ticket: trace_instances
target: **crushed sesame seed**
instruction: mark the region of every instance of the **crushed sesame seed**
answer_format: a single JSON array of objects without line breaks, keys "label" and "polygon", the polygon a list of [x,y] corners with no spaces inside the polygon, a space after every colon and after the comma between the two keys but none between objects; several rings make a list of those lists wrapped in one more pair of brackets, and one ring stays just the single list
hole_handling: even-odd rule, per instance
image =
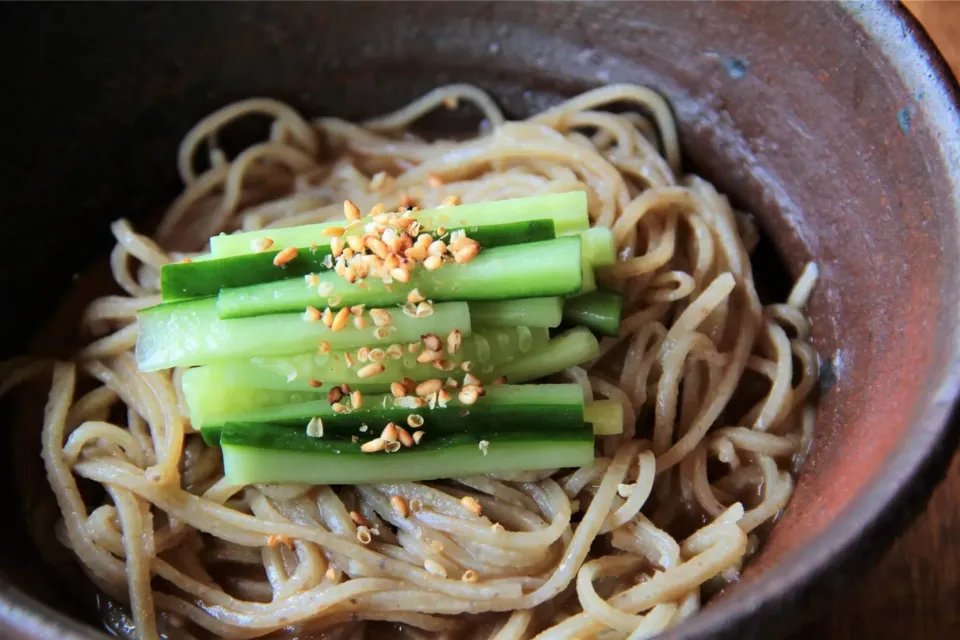
[{"label": "crushed sesame seed", "polygon": [[482,508],[476,499],[471,496],[465,496],[461,498],[460,502],[463,507],[474,514],[478,515],[482,512]]},{"label": "crushed sesame seed", "polygon": [[[330,307],[335,307],[340,305],[342,301],[342,297],[338,296],[332,296],[327,299],[327,305]],[[356,315],[358,314],[353,314]]]},{"label": "crushed sesame seed", "polygon": [[390,386],[390,390],[393,395],[398,398],[406,397],[407,392],[403,384],[396,382],[392,382]]},{"label": "crushed sesame seed", "polygon": [[344,200],[344,212],[345,218],[349,221],[356,221],[361,219],[361,213],[358,207],[350,200]]},{"label": "crushed sesame seed", "polygon": [[304,321],[309,322],[318,322],[321,318],[321,312],[316,308],[312,306],[308,306],[302,316]]},{"label": "crushed sesame seed", "polygon": [[433,361],[433,367],[441,371],[450,371],[454,368],[454,364],[447,360],[442,358],[438,358],[437,360]]},{"label": "crushed sesame seed", "polygon": [[402,283],[407,283],[410,279],[410,272],[405,269],[398,267],[396,267],[390,270],[390,275],[392,279]]},{"label": "crushed sesame seed", "polygon": [[366,365],[357,371],[357,376],[360,378],[365,378],[380,374],[384,371],[384,366],[380,363],[372,363]]},{"label": "crushed sesame seed", "polygon": [[413,434],[413,439],[415,444],[419,444],[422,439],[424,435],[424,431],[415,431]]},{"label": "crushed sesame seed", "polygon": [[430,379],[417,385],[416,390],[416,394],[421,397],[427,397],[436,394],[442,386],[442,381],[438,379]]},{"label": "crushed sesame seed", "polygon": [[337,582],[337,574],[335,568],[331,566],[326,570],[325,574],[325,578],[329,581],[333,582]]},{"label": "crushed sesame seed", "polygon": [[351,393],[351,407],[354,409],[360,409],[362,405],[363,400],[363,396],[360,390],[356,390]]},{"label": "crushed sesame seed", "polygon": [[334,316],[333,312],[329,308],[325,308],[322,314],[322,320],[325,326],[332,327]]},{"label": "crushed sesame seed", "polygon": [[349,368],[353,366],[354,362],[353,356],[348,352],[344,352],[344,360],[347,367]]},{"label": "crushed sesame seed", "polygon": [[348,394],[352,391],[347,383],[340,383],[339,387],[343,393],[344,394]]},{"label": "crushed sesame seed", "polygon": [[257,253],[263,252],[270,248],[274,243],[272,239],[268,237],[263,237],[254,240],[251,244],[252,250]]},{"label": "crushed sesame seed", "polygon": [[414,498],[409,501],[409,505],[410,511],[414,513],[422,511],[423,507],[422,500],[418,499],[419,498]]},{"label": "crushed sesame seed", "polygon": [[396,427],[398,439],[404,447],[412,447],[414,444],[413,438],[407,430],[402,427]]},{"label": "crushed sesame seed", "polygon": [[306,429],[306,435],[310,437],[323,437],[323,426],[322,419],[318,417],[312,417],[308,423]]},{"label": "crushed sesame seed", "polygon": [[397,427],[392,421],[386,425],[381,434],[381,439],[388,443],[396,441],[398,436]]},{"label": "crushed sesame seed", "polygon": [[380,214],[384,211],[384,207],[382,203],[377,203],[371,209],[369,213],[370,216],[375,216]]},{"label": "crushed sesame seed", "polygon": [[442,348],[441,340],[438,336],[432,333],[421,335],[421,339],[423,342],[426,349],[430,351],[440,351]]},{"label": "crushed sesame seed", "polygon": [[451,377],[448,377],[445,382],[446,387],[455,389],[459,388],[460,384],[457,380]]},{"label": "crushed sesame seed", "polygon": [[333,290],[333,283],[329,281],[322,281],[317,286],[317,291],[318,295],[323,296],[328,296]]},{"label": "crushed sesame seed", "polygon": [[282,267],[298,256],[298,250],[294,247],[288,247],[277,253],[273,260],[273,266]]},{"label": "crushed sesame seed", "polygon": [[416,308],[415,315],[418,318],[423,318],[428,317],[432,315],[434,311],[433,307],[428,301],[424,301],[419,303]]},{"label": "crushed sesame seed", "polygon": [[437,392],[437,404],[442,408],[446,408],[447,404],[452,398],[451,394],[445,389],[441,389],[441,390]]},{"label": "crushed sesame seed", "polygon": [[474,366],[473,362],[468,360],[461,363],[460,365],[460,369],[465,372],[470,372],[473,370]]},{"label": "crushed sesame seed", "polygon": [[407,294],[407,302],[412,304],[416,304],[425,301],[425,297],[421,293],[418,288],[415,288]]},{"label": "crushed sesame seed", "polygon": [[370,351],[371,351],[369,347],[364,346],[357,350],[357,359],[361,362],[367,362],[369,358]]},{"label": "crushed sesame seed", "polygon": [[442,257],[438,255],[434,255],[426,258],[423,262],[423,266],[428,270],[434,270],[438,269],[442,266],[443,262]]},{"label": "crushed sesame seed", "polygon": [[455,195],[449,195],[444,198],[441,204],[438,208],[441,208],[455,206],[461,204],[461,200],[459,196]]},{"label": "crushed sesame seed", "polygon": [[366,328],[367,324],[366,319],[361,316],[353,316],[353,322],[354,326],[358,329],[362,329]]},{"label": "crushed sesame seed", "polygon": [[318,342],[318,353],[323,354],[328,354],[331,350],[331,346],[329,342],[323,341]]},{"label": "crushed sesame seed", "polygon": [[361,445],[361,451],[365,453],[371,453],[381,451],[384,449],[387,443],[381,438],[376,438]]},{"label": "crushed sesame seed", "polygon": [[410,511],[407,502],[403,496],[397,495],[393,495],[390,500],[393,510],[402,518],[408,518]]},{"label": "crushed sesame seed", "polygon": [[498,522],[493,524],[492,523],[491,528],[494,533],[501,533],[505,531],[505,529],[503,525]]},{"label": "crushed sesame seed", "polygon": [[343,239],[339,237],[333,237],[330,241],[331,256],[336,257],[340,257],[344,250],[345,245]]},{"label": "crushed sesame seed", "polygon": [[337,313],[333,320],[330,328],[335,332],[342,330],[346,325],[350,314],[348,308],[341,308]]},{"label": "crushed sesame seed", "polygon": [[471,373],[468,373],[464,376],[463,381],[464,385],[480,385],[482,384],[481,380]]},{"label": "crushed sesame seed", "polygon": [[322,381],[314,379],[309,379],[308,381],[308,385],[313,388],[319,388],[323,385]]},{"label": "crushed sesame seed", "polygon": [[378,308],[370,309],[370,315],[375,325],[379,327],[391,325],[392,320],[391,315],[386,310]]},{"label": "crushed sesame seed", "polygon": [[476,403],[480,396],[476,386],[472,385],[465,385],[458,394],[458,399],[462,404],[469,405]]},{"label": "crushed sesame seed", "polygon": [[417,414],[409,414],[406,421],[411,428],[417,429],[423,426],[424,422],[424,418]]},{"label": "crushed sesame seed", "polygon": [[472,260],[479,252],[479,244],[473,243],[455,252],[454,257],[457,264],[464,264]]},{"label": "crushed sesame seed", "polygon": [[419,351],[421,343],[417,342],[412,342],[414,343],[408,343],[407,348],[408,353],[412,353],[410,354],[416,353]]},{"label": "crushed sesame seed", "polygon": [[422,364],[433,362],[439,358],[443,354],[439,351],[426,350],[417,355],[416,361],[419,363]]},{"label": "crushed sesame seed", "polygon": [[374,333],[374,337],[377,339],[384,340],[390,337],[390,335],[393,330],[393,328],[389,326],[381,326],[375,328]]},{"label": "crushed sesame seed", "polygon": [[487,455],[489,446],[490,444],[487,440],[482,440],[478,443],[478,447],[483,454],[483,455]]},{"label": "crushed sesame seed", "polygon": [[447,572],[443,565],[429,558],[424,561],[424,567],[429,573],[443,577],[447,577]]},{"label": "crushed sesame seed", "polygon": [[463,582],[472,584],[477,582],[480,579],[478,574],[475,570],[469,569],[463,573],[461,579]]},{"label": "crushed sesame seed", "polygon": [[357,530],[356,537],[359,542],[364,545],[370,544],[372,540],[372,535],[369,527],[365,526],[360,526]]},{"label": "crushed sesame seed", "polygon": [[381,362],[386,359],[386,354],[384,350],[380,348],[375,348],[370,350],[369,356],[370,362]]},{"label": "crushed sesame seed", "polygon": [[399,451],[402,446],[399,441],[394,441],[396,442],[388,443],[385,447],[386,453],[393,453]]},{"label": "crushed sesame seed", "polygon": [[335,402],[331,407],[334,413],[349,413],[349,408],[343,404],[339,403],[340,402]]},{"label": "crushed sesame seed", "polygon": [[304,276],[306,285],[308,287],[317,287],[320,282],[318,274],[308,274]]},{"label": "crushed sesame seed", "polygon": [[444,255],[447,251],[446,243],[441,240],[437,240],[432,242],[428,248],[428,254],[431,256],[440,256]]},{"label": "crushed sesame seed", "polygon": [[401,359],[403,355],[403,349],[401,345],[397,344],[393,344],[388,346],[385,353],[390,359],[397,360]]},{"label": "crushed sesame seed", "polygon": [[344,227],[338,226],[332,226],[326,228],[321,231],[321,235],[328,237],[335,237],[340,238],[345,232]]},{"label": "crushed sesame seed", "polygon": [[368,519],[357,511],[350,511],[349,514],[351,519],[356,525],[361,526],[365,526],[369,527],[371,524]]}]

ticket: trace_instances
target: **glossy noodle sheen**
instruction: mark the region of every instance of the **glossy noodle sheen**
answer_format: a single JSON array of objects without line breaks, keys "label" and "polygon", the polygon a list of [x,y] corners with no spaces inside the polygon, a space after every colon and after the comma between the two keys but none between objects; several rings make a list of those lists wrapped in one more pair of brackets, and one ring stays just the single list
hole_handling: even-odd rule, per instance
[{"label": "glossy noodle sheen", "polygon": [[[754,222],[700,177],[681,174],[677,135],[668,106],[655,92],[622,84],[591,91],[522,122],[507,121],[487,94],[470,85],[437,88],[401,110],[358,125],[330,117],[310,121],[280,102],[258,98],[230,105],[196,124],[182,143],[177,166],[186,185],[151,238],[135,232],[125,219],[112,224],[117,243],[110,260],[115,280],[130,296],[93,300],[81,321],[97,338],[68,362],[55,363],[42,432],[43,461],[63,517],[57,533],[102,593],[129,607],[138,637],[351,637],[388,630],[415,637],[524,638],[649,637],[696,613],[709,593],[737,577],[745,558],[758,547],[758,528],[773,521],[791,496],[794,472],[811,441],[817,361],[803,309],[818,274],[814,265],[807,265],[786,303],[762,307],[753,283],[749,255],[758,240]],[[587,191],[591,220],[614,229],[622,261],[599,278],[627,295],[621,337],[603,339],[600,358],[565,373],[591,397],[613,398],[625,406],[624,434],[601,438],[592,467],[506,477],[455,478],[445,482],[333,487],[226,485],[217,449],[207,448],[189,423],[179,384],[183,370],[138,373],[133,356],[136,310],[159,302],[159,268],[196,253],[213,234],[316,222],[341,217],[345,198],[361,208],[440,205],[448,195],[471,202],[571,191]],[[410,131],[428,111],[459,108],[471,102],[487,121],[483,134],[458,140],[427,140]],[[253,114],[271,118],[270,136],[231,159],[216,145],[220,129]],[[41,363],[21,359],[8,364],[0,391],[49,370]],[[84,503],[76,479],[89,479],[106,489],[103,504]],[[390,505],[394,495],[405,498],[412,512],[403,518]],[[460,503],[461,496],[473,496],[484,510],[477,516]]]}]

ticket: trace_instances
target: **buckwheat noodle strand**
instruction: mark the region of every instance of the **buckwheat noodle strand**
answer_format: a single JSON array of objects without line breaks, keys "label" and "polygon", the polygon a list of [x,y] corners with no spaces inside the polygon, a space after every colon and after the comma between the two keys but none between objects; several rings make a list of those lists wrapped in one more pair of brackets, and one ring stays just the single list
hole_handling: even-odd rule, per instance
[{"label": "buckwheat noodle strand", "polygon": [[[816,265],[806,265],[785,303],[761,307],[748,256],[758,240],[754,222],[702,179],[681,173],[676,129],[668,106],[658,94],[641,86],[615,85],[585,93],[524,121],[508,121],[488,95],[472,85],[439,87],[393,113],[355,125],[332,117],[310,121],[285,104],[262,97],[235,103],[203,119],[184,138],[176,161],[184,186],[152,238],[138,233],[123,219],[110,226],[118,242],[109,260],[114,279],[128,296],[105,296],[90,303],[79,322],[94,339],[67,361],[55,363],[42,428],[42,457],[62,518],[57,534],[101,592],[127,605],[138,637],[357,638],[369,624],[390,624],[402,635],[491,638],[650,637],[695,613],[713,588],[735,578],[757,541],[753,531],[775,519],[792,492],[791,465],[803,459],[812,433],[811,395],[818,365],[804,308],[817,279]],[[628,301],[620,337],[603,339],[601,357],[565,373],[590,399],[605,396],[625,405],[624,434],[602,438],[594,464],[582,469],[512,476],[456,478],[441,482],[331,487],[228,485],[217,452],[206,447],[190,424],[180,387],[183,370],[141,374],[132,358],[137,310],[159,302],[159,268],[200,251],[210,234],[324,221],[342,215],[343,199],[362,207],[438,206],[451,194],[469,202],[585,190],[592,222],[613,229],[622,261],[599,278],[622,291]],[[456,140],[429,140],[412,131],[419,118],[436,109],[459,109],[469,104],[487,121],[479,134]],[[231,159],[217,144],[219,131],[249,116],[271,119],[270,136]],[[50,372],[51,361],[22,359],[0,365],[0,391]],[[81,478],[105,488],[102,505],[85,504],[78,485]],[[400,495],[412,508],[404,518],[390,505]],[[479,515],[461,505],[462,496],[472,496],[483,508]]]}]

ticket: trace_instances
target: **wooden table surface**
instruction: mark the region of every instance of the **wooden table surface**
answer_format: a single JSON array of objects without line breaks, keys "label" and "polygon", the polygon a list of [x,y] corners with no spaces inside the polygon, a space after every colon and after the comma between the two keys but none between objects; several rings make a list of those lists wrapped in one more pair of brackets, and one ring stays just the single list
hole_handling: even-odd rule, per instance
[{"label": "wooden table surface", "polygon": [[[925,511],[900,538],[878,564],[861,576],[827,607],[826,611],[797,634],[796,638],[826,638],[832,640],[863,639],[867,640],[960,639],[960,453],[956,453],[944,481],[935,491]],[[905,1],[918,18],[944,54],[956,74],[960,78],[960,1]]]}]

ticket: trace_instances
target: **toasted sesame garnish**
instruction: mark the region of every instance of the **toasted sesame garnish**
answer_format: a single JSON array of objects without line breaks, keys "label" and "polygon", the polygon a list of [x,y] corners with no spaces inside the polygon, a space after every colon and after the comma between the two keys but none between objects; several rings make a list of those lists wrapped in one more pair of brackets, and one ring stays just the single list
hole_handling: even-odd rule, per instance
[{"label": "toasted sesame garnish", "polygon": [[384,350],[379,348],[374,348],[369,351],[369,360],[372,362],[382,362],[386,357]]},{"label": "toasted sesame garnish", "polygon": [[480,579],[478,574],[475,570],[469,569],[463,573],[461,579],[463,582],[472,584],[477,582]]},{"label": "toasted sesame garnish", "polygon": [[381,451],[384,449],[387,443],[381,438],[376,438],[361,445],[361,451],[365,453],[369,453]]},{"label": "toasted sesame garnish", "polygon": [[390,386],[390,390],[392,394],[396,397],[401,398],[406,396],[407,392],[403,384],[399,382],[392,382]]},{"label": "toasted sesame garnish", "polygon": [[347,221],[355,221],[361,219],[361,213],[358,207],[350,200],[344,200],[344,215]]},{"label": "toasted sesame garnish", "polygon": [[494,533],[501,533],[505,531],[505,529],[503,525],[498,522],[491,525],[491,528]]},{"label": "toasted sesame garnish", "polygon": [[419,303],[416,308],[415,315],[418,318],[424,318],[432,315],[434,311],[433,306],[428,301],[424,301]]},{"label": "toasted sesame garnish", "polygon": [[322,387],[323,382],[315,379],[309,379],[308,381],[308,385],[313,388],[318,388]]},{"label": "toasted sesame garnish", "polygon": [[416,353],[419,351],[421,344],[420,342],[415,342],[411,343],[408,343],[407,348],[408,353]]},{"label": "toasted sesame garnish", "polygon": [[408,259],[417,262],[424,261],[427,257],[427,252],[425,247],[416,245],[404,250],[403,255]]},{"label": "toasted sesame garnish", "polygon": [[390,337],[392,329],[390,326],[380,326],[375,328],[373,334],[376,339],[384,340]]},{"label": "toasted sesame garnish", "polygon": [[309,322],[318,322],[321,318],[321,312],[316,308],[308,305],[302,317],[304,321]]},{"label": "toasted sesame garnish", "polygon": [[402,305],[402,310],[404,314],[410,317],[416,317],[416,304],[409,302],[407,302]]},{"label": "toasted sesame garnish", "polygon": [[617,485],[617,492],[619,496],[623,498],[627,498],[631,496],[636,486],[635,484],[626,484],[622,483]]},{"label": "toasted sesame garnish", "polygon": [[329,404],[333,404],[340,401],[344,395],[342,390],[338,387],[334,387],[330,389],[327,395],[327,400]]},{"label": "toasted sesame garnish", "polygon": [[350,394],[351,390],[348,384],[346,383],[340,383],[339,387],[344,395]]},{"label": "toasted sesame garnish", "polygon": [[402,283],[407,283],[410,279],[410,272],[405,269],[397,267],[390,270],[390,275],[392,279]]},{"label": "toasted sesame garnish", "polygon": [[389,250],[385,243],[379,239],[373,236],[368,236],[365,240],[366,247],[380,258],[385,260],[389,254]]},{"label": "toasted sesame garnish", "polygon": [[436,393],[442,388],[442,381],[439,379],[430,379],[417,385],[416,390],[416,394],[421,397],[426,397]]},{"label": "toasted sesame garnish", "polygon": [[428,254],[431,256],[440,256],[444,255],[447,251],[446,243],[441,240],[437,240],[432,242],[428,248]]},{"label": "toasted sesame garnish", "polygon": [[367,327],[367,322],[365,318],[361,316],[353,316],[353,322],[354,326],[358,329],[363,329]]},{"label": "toasted sesame garnish", "polygon": [[359,542],[364,545],[369,544],[372,540],[372,535],[369,527],[365,526],[359,526],[357,530],[356,537]]},{"label": "toasted sesame garnish", "polygon": [[437,360],[433,361],[433,367],[441,371],[450,371],[454,368],[454,364],[447,360],[442,358],[438,358]]},{"label": "toasted sesame garnish", "polygon": [[252,250],[257,253],[266,251],[268,249],[275,243],[271,238],[267,237],[263,237],[253,240],[251,244]]},{"label": "toasted sesame garnish", "polygon": [[384,211],[384,207],[382,203],[378,203],[372,207],[369,213],[370,216],[375,216],[380,214]]},{"label": "toasted sesame garnish", "polygon": [[466,385],[480,385],[482,384],[481,380],[471,373],[467,373],[463,379],[464,388],[466,388]]},{"label": "toasted sesame garnish", "polygon": [[426,350],[417,355],[416,361],[421,364],[429,363],[439,359],[442,353],[439,351]]},{"label": "toasted sesame garnish", "polygon": [[474,242],[455,252],[454,257],[455,261],[459,264],[464,264],[472,260],[479,252],[479,244]]},{"label": "toasted sesame garnish", "polygon": [[352,367],[354,363],[354,359],[350,352],[345,352],[344,355],[344,359],[345,363],[348,368]]},{"label": "toasted sesame garnish", "polygon": [[323,354],[328,354],[331,350],[331,345],[326,341],[320,341],[318,344],[318,353]]},{"label": "toasted sesame garnish", "polygon": [[460,369],[465,372],[469,372],[473,370],[474,366],[473,362],[471,361],[465,361],[460,364]]},{"label": "toasted sesame garnish", "polygon": [[432,174],[428,174],[428,185],[433,188],[437,188],[444,185],[444,180],[439,175],[431,173]]},{"label": "toasted sesame garnish", "polygon": [[437,401],[438,405],[442,408],[446,408],[448,402],[452,399],[452,395],[446,389],[442,389],[437,392]]},{"label": "toasted sesame garnish", "polygon": [[397,344],[392,344],[387,347],[385,352],[387,357],[394,360],[398,360],[402,358],[403,354],[403,349],[401,345]]},{"label": "toasted sesame garnish", "polygon": [[460,384],[457,380],[451,377],[448,377],[445,382],[445,386],[449,388],[455,389],[459,388]]},{"label": "toasted sesame garnish", "polygon": [[361,391],[357,390],[352,392],[350,397],[351,401],[351,407],[354,409],[360,409],[363,401],[363,397]]},{"label": "toasted sesame garnish", "polygon": [[424,418],[417,414],[409,414],[406,421],[411,428],[417,429],[423,426],[424,422]]},{"label": "toasted sesame garnish", "polygon": [[282,544],[288,548],[293,548],[293,541],[290,537],[283,535],[278,535],[272,534],[268,536],[267,544],[271,548],[275,548]]},{"label": "toasted sesame garnish", "polygon": [[477,402],[480,396],[480,395],[475,385],[465,385],[458,394],[458,398],[460,402],[466,405],[471,405]]},{"label": "toasted sesame garnish", "polygon": [[306,430],[306,435],[310,437],[323,437],[323,425],[321,417],[312,417],[308,423]]},{"label": "toasted sesame garnish", "polygon": [[317,287],[320,283],[319,276],[316,274],[308,274],[304,276],[307,287]]},{"label": "toasted sesame garnish", "polygon": [[273,260],[274,266],[281,267],[285,265],[298,256],[298,250],[294,247],[288,247],[277,253]]},{"label": "toasted sesame garnish", "polygon": [[378,308],[370,309],[370,315],[375,325],[379,327],[390,325],[392,320],[390,314],[386,310]]},{"label": "toasted sesame garnish", "polygon": [[334,316],[333,311],[328,307],[323,310],[322,316],[322,320],[325,326],[332,327]]},{"label": "toasted sesame garnish", "polygon": [[363,314],[365,307],[362,303],[358,305],[354,305],[349,307],[350,313],[354,316],[359,317]]},{"label": "toasted sesame garnish", "polygon": [[482,440],[478,443],[478,447],[483,454],[483,455],[487,455],[489,446],[490,444],[487,440]]},{"label": "toasted sesame garnish", "polygon": [[396,427],[398,439],[404,447],[411,447],[415,444],[411,435],[407,430],[402,427]]},{"label": "toasted sesame garnish", "polygon": [[349,514],[351,519],[356,525],[370,527],[371,525],[367,518],[360,513],[356,511],[350,511]]},{"label": "toasted sesame garnish", "polygon": [[344,227],[338,226],[332,226],[326,228],[321,231],[321,235],[328,237],[338,237],[343,236],[345,231]]},{"label": "toasted sesame garnish", "polygon": [[478,515],[482,512],[482,508],[476,499],[471,496],[463,496],[460,501],[461,505],[474,514]]},{"label": "toasted sesame garnish", "polygon": [[421,336],[425,349],[432,351],[440,351],[442,348],[442,344],[440,338],[436,334],[430,333]]},{"label": "toasted sesame garnish", "polygon": [[367,362],[369,359],[370,348],[365,346],[358,349],[356,355],[358,361],[363,362]]},{"label": "toasted sesame garnish", "polygon": [[349,248],[357,254],[362,254],[364,250],[363,238],[358,235],[351,235],[353,236],[348,236],[346,240]]},{"label": "toasted sesame garnish", "polygon": [[180,264],[188,264],[192,263],[192,260],[186,256],[179,261]]},{"label": "toasted sesame garnish", "polygon": [[335,568],[331,566],[326,570],[325,574],[325,578],[329,581],[333,582],[337,582],[337,573]]},{"label": "toasted sesame garnish", "polygon": [[368,186],[370,191],[379,191],[389,184],[392,180],[391,176],[385,172],[381,171],[376,173],[372,178]]},{"label": "toasted sesame garnish", "polygon": [[412,434],[413,436],[414,443],[418,445],[422,439],[424,435],[424,431],[416,431]]},{"label": "toasted sesame garnish", "polygon": [[331,254],[335,257],[340,257],[344,250],[344,242],[342,238],[338,237],[333,237],[330,241]]},{"label": "toasted sesame garnish", "polygon": [[409,501],[409,508],[412,513],[416,513],[423,510],[423,505],[422,500],[418,499],[419,498],[414,498]]},{"label": "toasted sesame garnish", "polygon": [[335,413],[347,413],[351,410],[345,405],[337,402],[330,406]]},{"label": "toasted sesame garnish", "polygon": [[330,328],[335,332],[339,331],[346,327],[350,314],[349,309],[344,307],[339,310],[333,320]]},{"label": "toasted sesame garnish", "polygon": [[397,426],[393,422],[389,422],[383,430],[380,437],[386,442],[388,443],[396,441],[398,436]]},{"label": "toasted sesame garnish", "polygon": [[396,452],[400,450],[402,446],[399,441],[388,443],[384,446],[387,453],[392,453]]},{"label": "toasted sesame garnish", "polygon": [[322,281],[317,286],[317,291],[318,295],[323,296],[328,296],[332,292],[333,288],[333,283],[329,281]]},{"label": "toasted sesame garnish", "polygon": [[438,208],[454,206],[461,204],[461,200],[459,196],[455,195],[449,195],[444,198],[441,204]]},{"label": "toasted sesame garnish", "polygon": [[357,376],[360,378],[365,378],[380,374],[384,371],[384,366],[380,363],[372,363],[366,365],[357,371]]},{"label": "toasted sesame garnish", "polygon": [[463,338],[462,334],[459,330],[455,329],[447,336],[447,350],[450,355],[454,354],[458,351],[462,344]]},{"label": "toasted sesame garnish", "polygon": [[424,567],[429,573],[437,575],[446,578],[447,576],[447,572],[443,565],[429,558],[424,561]]},{"label": "toasted sesame garnish", "polygon": [[394,511],[402,518],[408,518],[410,511],[407,502],[403,496],[397,495],[393,495],[390,500],[391,505]]},{"label": "toasted sesame garnish", "polygon": [[426,258],[423,262],[423,266],[428,270],[434,270],[438,269],[443,265],[443,261],[441,256],[437,255],[433,255]]},{"label": "toasted sesame garnish", "polygon": [[358,429],[361,433],[365,433],[369,430],[369,426],[366,424],[361,424],[359,428]]},{"label": "toasted sesame garnish", "polygon": [[507,380],[506,376],[500,376],[497,378],[490,382],[493,385],[502,385],[507,383]]},{"label": "toasted sesame garnish", "polygon": [[420,293],[419,289],[415,288],[407,294],[407,302],[414,305],[425,300],[425,297]]}]

